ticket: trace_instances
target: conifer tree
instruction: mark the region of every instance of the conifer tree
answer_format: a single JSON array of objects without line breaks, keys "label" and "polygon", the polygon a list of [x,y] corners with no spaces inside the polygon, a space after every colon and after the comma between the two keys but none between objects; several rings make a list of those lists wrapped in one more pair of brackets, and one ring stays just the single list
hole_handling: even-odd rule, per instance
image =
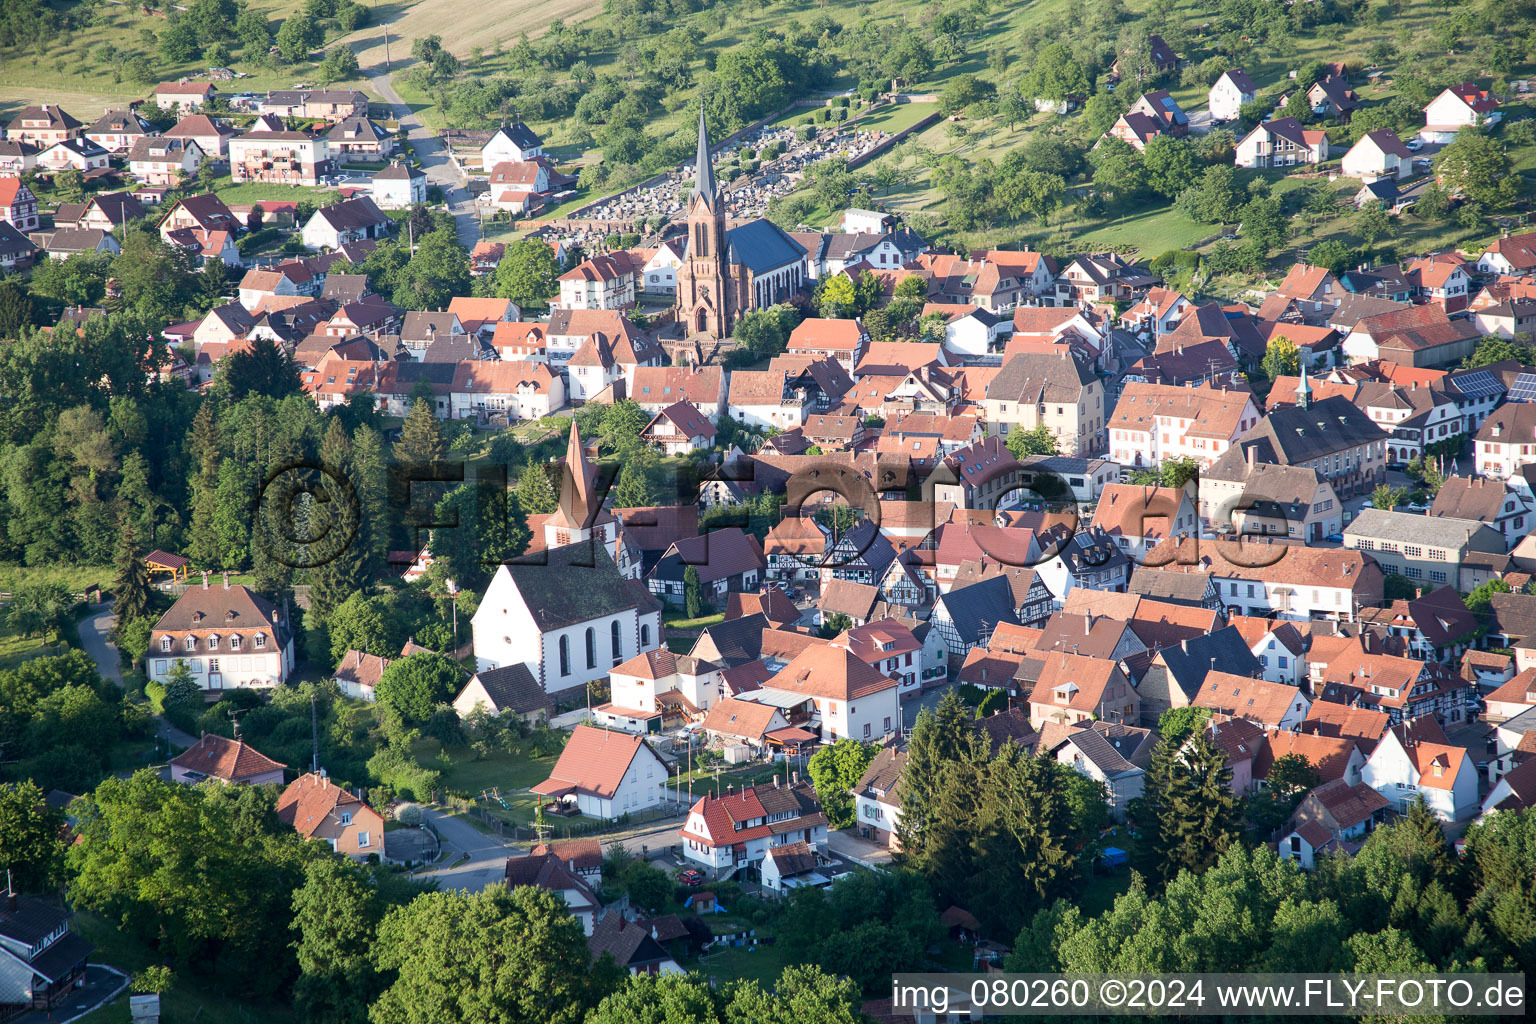
[{"label": "conifer tree", "polygon": [[192,519],[188,555],[195,562],[205,566],[212,566],[220,562],[220,546],[214,523],[217,512],[217,495],[221,457],[220,441],[213,402],[205,399],[194,417],[190,442],[190,451],[196,467],[191,484]]},{"label": "conifer tree", "polygon": [[959,758],[964,736],[974,731],[972,714],[956,693],[951,691],[944,694],[934,710],[924,709],[919,712],[908,742],[907,759],[900,785],[902,812],[897,831],[903,853],[909,857],[920,856],[925,846],[924,829],[928,819],[941,765]]},{"label": "conifer tree", "polygon": [[131,523],[125,522],[121,529],[115,560],[116,570],[113,583],[114,610],[119,622],[125,624],[149,613],[152,596],[148,572],[143,555],[138,546],[134,529]]},{"label": "conifer tree", "polygon": [[395,449],[398,460],[420,466],[435,466],[445,459],[447,451],[438,423],[425,399],[417,398],[403,424],[400,440]]},{"label": "conifer tree", "polygon": [[352,437],[352,456],[353,474],[360,510],[360,535],[369,576],[375,576],[384,569],[390,547],[390,536],[394,519],[390,514],[388,492],[388,471],[382,438],[377,431],[365,424],[357,428]]},{"label": "conifer tree", "polygon": [[1073,770],[1048,759],[1029,756],[1015,744],[1007,743],[984,768],[973,845],[977,870],[966,906],[1004,934],[1014,934],[1032,915],[1061,893],[1073,874],[1072,825],[1063,772]]},{"label": "conifer tree", "polygon": [[1238,837],[1241,821],[1239,801],[1230,789],[1232,773],[1224,755],[1203,730],[1197,730],[1181,743],[1158,742],[1146,780],[1144,805],[1152,820],[1148,868],[1168,880],[1184,868],[1198,873],[1209,867]]},{"label": "conifer tree", "polygon": [[313,584],[311,609],[322,619],[354,593],[364,588],[368,581],[368,561],[366,555],[366,538],[361,535],[361,507],[352,467],[352,443],[339,418],[332,418],[320,447],[320,460],[326,471],[321,484],[331,491],[326,501],[316,503],[318,521],[310,525],[316,541],[308,546],[316,564],[310,573]]},{"label": "conifer tree", "polygon": [[548,473],[542,464],[530,463],[522,469],[517,479],[516,492],[517,503],[525,515],[546,515],[554,512],[558,506],[558,497],[551,483]]},{"label": "conifer tree", "polygon": [[952,901],[960,902],[967,898],[977,867],[976,852],[972,842],[980,809],[980,797],[986,773],[988,741],[984,733],[971,729],[959,734],[958,757],[939,761],[926,812],[921,852],[909,858],[914,867],[928,878],[935,891]]}]

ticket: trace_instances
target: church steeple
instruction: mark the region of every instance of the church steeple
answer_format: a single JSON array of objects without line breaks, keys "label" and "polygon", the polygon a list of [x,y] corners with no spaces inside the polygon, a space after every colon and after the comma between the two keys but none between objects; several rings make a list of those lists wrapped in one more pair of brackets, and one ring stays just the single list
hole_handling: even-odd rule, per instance
[{"label": "church steeple", "polygon": [[1308,379],[1307,366],[1308,361],[1304,352],[1300,371],[1300,380],[1296,392],[1297,406],[1304,410],[1309,408],[1312,392]]},{"label": "church steeple", "polygon": [[701,104],[699,116],[696,161],[696,181],[692,196],[696,198],[702,198],[712,210],[717,196],[717,186],[713,172],[704,110]]},{"label": "church steeple", "polygon": [[549,519],[549,524],[573,531],[586,531],[594,513],[592,505],[596,474],[594,466],[586,457],[577,426],[572,422],[562,475],[558,511]]}]

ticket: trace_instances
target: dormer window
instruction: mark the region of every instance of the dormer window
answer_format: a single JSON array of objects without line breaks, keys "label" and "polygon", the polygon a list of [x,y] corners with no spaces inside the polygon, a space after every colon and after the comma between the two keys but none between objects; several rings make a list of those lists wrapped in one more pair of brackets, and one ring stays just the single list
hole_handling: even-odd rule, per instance
[{"label": "dormer window", "polygon": [[265,648],[266,634],[257,634],[255,637],[255,648],[259,650]]},{"label": "dormer window", "polygon": [[239,650],[241,646],[241,637],[238,635],[232,635],[230,638],[230,646],[231,650]]},{"label": "dormer window", "polygon": [[210,650],[217,650],[219,647],[219,638],[216,634],[209,637],[208,642],[208,646]]},{"label": "dormer window", "polygon": [[163,652],[167,652],[171,651],[173,644],[172,638],[168,637],[162,637],[161,645],[161,649]]},{"label": "dormer window", "polygon": [[191,651],[195,650],[196,644],[195,637],[189,635],[185,640],[185,648],[187,651]]}]

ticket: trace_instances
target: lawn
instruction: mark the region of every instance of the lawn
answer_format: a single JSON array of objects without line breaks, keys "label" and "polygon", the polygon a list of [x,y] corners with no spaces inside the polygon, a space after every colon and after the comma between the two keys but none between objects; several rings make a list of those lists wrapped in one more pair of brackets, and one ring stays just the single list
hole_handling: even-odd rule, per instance
[{"label": "lawn", "polygon": [[59,565],[27,567],[3,564],[0,568],[0,592],[8,593],[19,585],[43,582],[61,584],[73,594],[83,594],[88,587],[99,585],[103,587],[110,586],[116,570],[111,566],[65,566]]},{"label": "lawn", "polygon": [[797,961],[788,947],[776,944],[738,947],[728,947],[721,951],[708,954],[702,959],[690,959],[682,965],[687,970],[695,970],[723,981],[738,980],[755,980],[766,988],[771,988],[777,981],[784,968]]},{"label": "lawn", "polygon": [[42,639],[37,637],[18,637],[7,629],[0,629],[0,671],[12,669],[23,662],[46,652],[51,652],[55,649],[51,646],[45,647]]},{"label": "lawn", "polygon": [[[290,1008],[278,1004],[252,1001],[249,997],[226,993],[219,988],[216,979],[177,970],[173,989],[162,997],[162,1019],[169,1024],[194,1021],[223,1022],[227,1024],[296,1024],[298,1018]],[[76,929],[98,947],[92,957],[93,962],[109,964],[131,975],[163,960],[150,949],[124,933],[112,923],[87,911],[77,910],[75,917]],[[130,1019],[126,992],[114,1003],[84,1018],[84,1024],[126,1024]]]},{"label": "lawn", "polygon": [[882,130],[894,134],[910,127],[929,115],[938,112],[939,108],[937,104],[929,103],[906,103],[887,105],[853,121],[851,126],[861,130]]},{"label": "lawn", "polygon": [[701,630],[723,622],[725,617],[723,612],[708,614],[692,618],[688,617],[685,610],[681,607],[668,606],[663,613],[663,624],[671,628],[682,630]]},{"label": "lawn", "polygon": [[450,792],[466,796],[477,801],[483,791],[498,790],[509,807],[505,813],[493,800],[490,806],[501,818],[521,824],[532,822],[538,798],[527,789],[549,777],[557,756],[536,757],[523,753],[497,752],[478,760],[468,748],[450,748],[445,752],[436,739],[424,738],[415,744],[414,753],[423,766],[441,771],[444,788]]}]

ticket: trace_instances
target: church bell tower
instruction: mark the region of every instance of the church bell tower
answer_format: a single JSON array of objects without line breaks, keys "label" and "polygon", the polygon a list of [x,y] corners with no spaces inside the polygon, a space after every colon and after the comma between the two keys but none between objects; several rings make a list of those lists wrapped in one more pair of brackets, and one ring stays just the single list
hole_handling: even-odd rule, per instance
[{"label": "church bell tower", "polygon": [[695,184],[688,205],[688,255],[679,271],[679,317],[685,320],[688,334],[703,334],[715,339],[727,337],[733,324],[733,310],[727,286],[728,262],[724,202],[719,193],[712,166],[704,112],[701,106],[699,118]]}]

